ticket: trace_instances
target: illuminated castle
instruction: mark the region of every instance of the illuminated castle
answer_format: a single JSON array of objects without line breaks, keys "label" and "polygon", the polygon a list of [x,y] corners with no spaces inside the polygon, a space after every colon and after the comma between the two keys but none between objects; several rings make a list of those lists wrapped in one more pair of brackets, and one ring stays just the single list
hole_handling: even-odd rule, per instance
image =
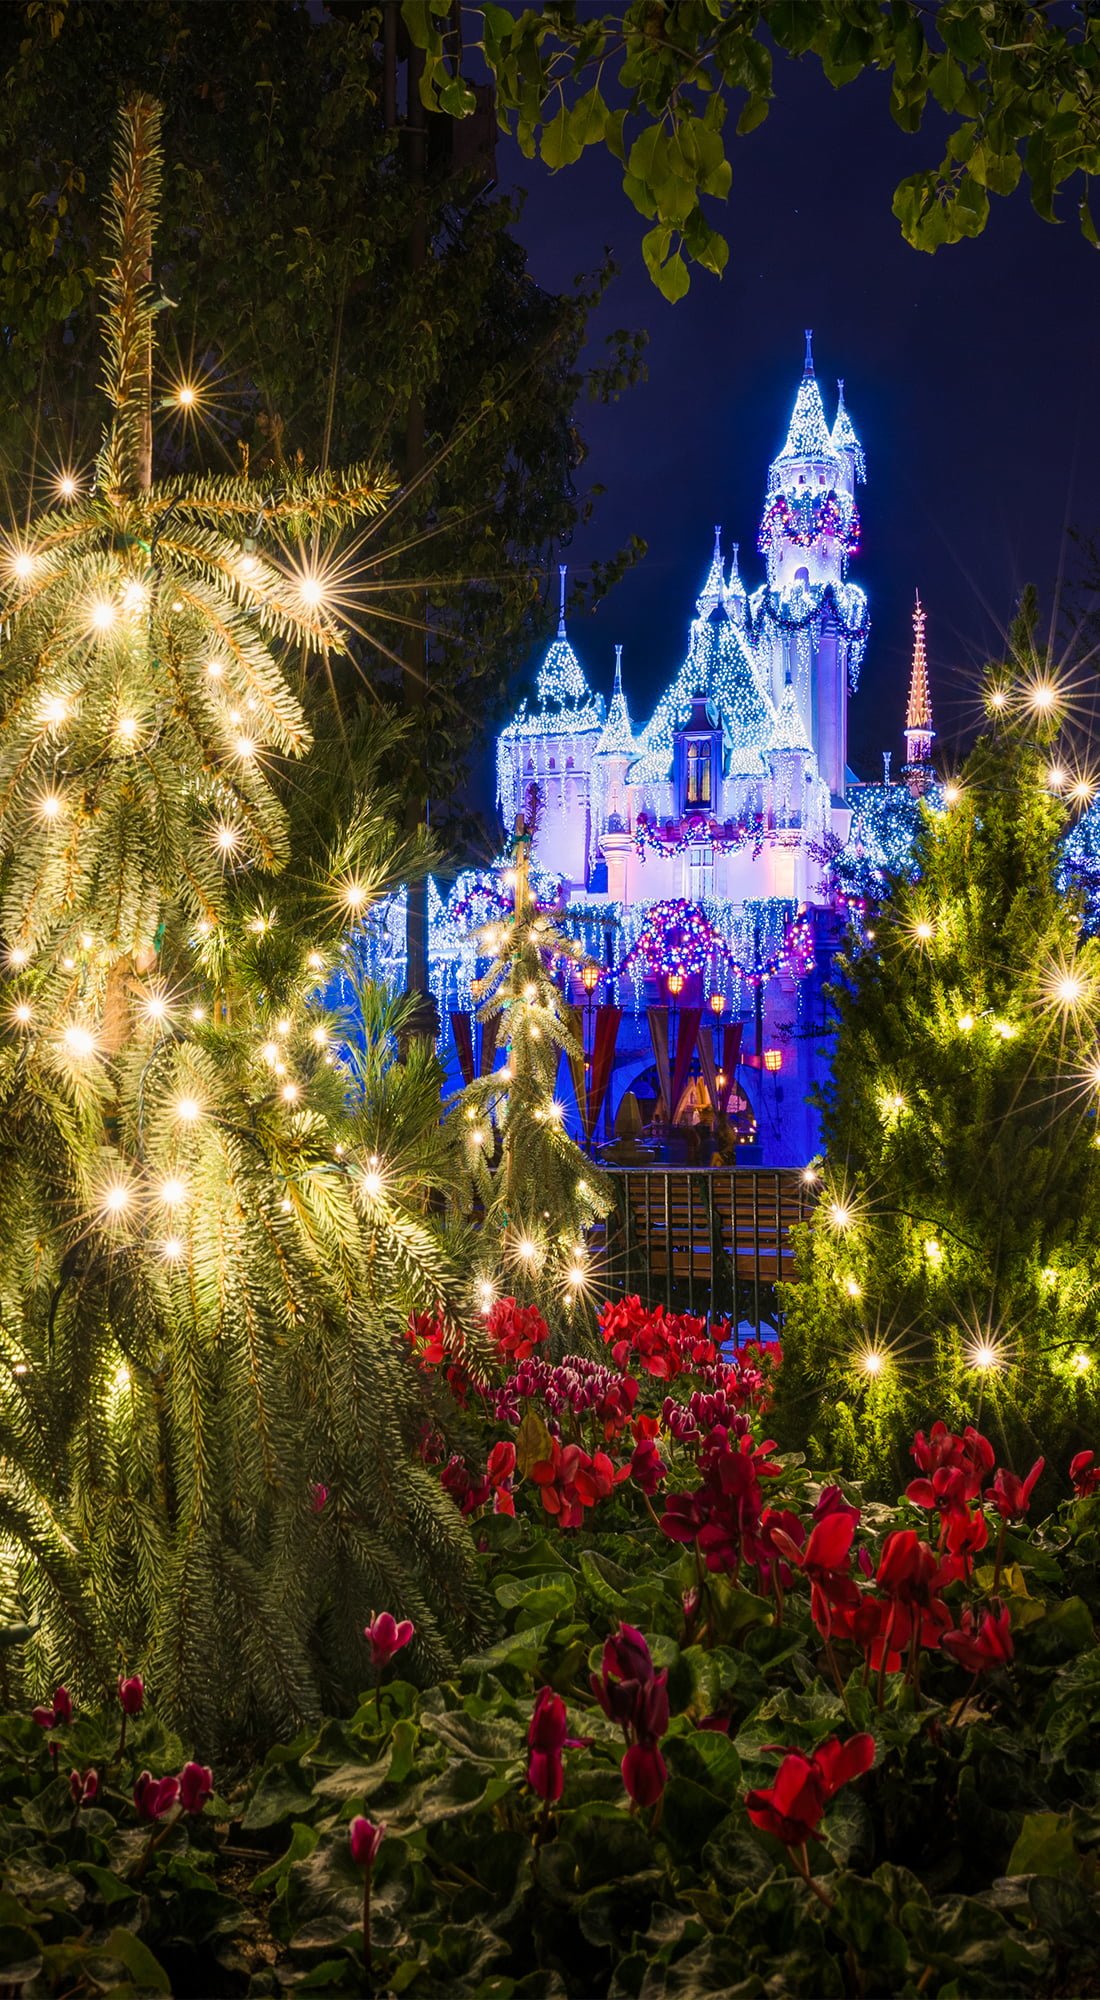
[{"label": "illuminated castle", "polygon": [[[564,569],[558,630],[538,670],[534,697],[501,732],[497,747],[497,801],[506,837],[520,811],[534,820],[533,873],[537,896],[585,949],[589,979],[571,975],[569,997],[583,1012],[586,1063],[561,1090],[589,1139],[609,1134],[629,1096],[660,1131],[706,1121],[735,1139],[739,1157],[794,1167],[812,1158],[820,1136],[814,1095],[828,1080],[829,1019],[822,985],[846,926],[892,870],[909,865],[922,804],[938,805],[922,607],[917,603],[902,782],[860,783],[847,767],[847,712],[870,631],[866,596],[847,574],[860,543],[857,491],[866,477],[863,451],[840,390],[832,424],[827,420],[807,334],[804,366],[784,442],[769,469],[757,544],[766,575],[752,591],[742,578],[736,543],[728,567],[719,532],[692,618],[684,660],[646,723],[631,720],[618,651],[610,702],[593,689],[566,631]],[[475,1023],[477,981],[488,965],[486,939],[510,906],[506,852],[496,870],[464,873],[448,890],[429,889],[430,965],[453,1080],[505,1058]],[[359,958],[364,970],[397,986],[404,981],[404,899],[400,894],[372,914]]]},{"label": "illuminated castle", "polygon": [[757,547],[766,560],[766,580],[749,594],[740,574],[736,543],[727,572],[719,532],[691,624],[684,662],[645,726],[633,729],[618,664],[610,707],[592,691],[567,635],[563,608],[556,638],[539,669],[534,709],[523,706],[498,743],[498,802],[506,826],[533,793],[537,800],[535,860],[563,880],[570,899],[604,895],[625,908],[673,899],[729,905],[776,898],[799,905],[820,901],[821,853],[828,836],[848,837],[847,701],[855,687],[868,632],[866,595],[846,575],[860,538],[856,488],[865,478],[864,456],[841,392],[833,425],[826,418],[807,333],[805,365],[784,445],[770,467]]}]

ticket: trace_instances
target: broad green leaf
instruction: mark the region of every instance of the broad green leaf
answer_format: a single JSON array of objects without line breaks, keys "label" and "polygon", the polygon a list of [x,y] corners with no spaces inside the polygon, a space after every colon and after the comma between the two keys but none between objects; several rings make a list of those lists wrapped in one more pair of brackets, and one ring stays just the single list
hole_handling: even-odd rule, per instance
[{"label": "broad green leaf", "polygon": [[1078,1874],[1081,1864],[1081,1858],[1075,1846],[1070,1822],[1065,1815],[1050,1813],[1030,1813],[1026,1815],[1005,1870],[1009,1876],[1022,1874],[1065,1875]]}]

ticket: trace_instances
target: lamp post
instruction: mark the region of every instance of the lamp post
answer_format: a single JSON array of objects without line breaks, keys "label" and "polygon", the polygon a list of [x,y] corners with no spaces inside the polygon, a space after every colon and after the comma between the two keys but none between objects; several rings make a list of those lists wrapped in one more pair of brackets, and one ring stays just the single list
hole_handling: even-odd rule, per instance
[{"label": "lamp post", "polygon": [[[670,1078],[673,1070],[675,1058],[676,1028],[676,1002],[683,989],[685,982],[683,973],[674,971],[667,975],[666,984],[670,998],[669,1015],[668,1055]],[[670,1103],[668,1110],[668,1122],[671,1129],[675,1119],[676,1106]]]},{"label": "lamp post", "polygon": [[[584,1012],[584,1037],[582,1046],[585,1095],[589,1101],[593,1082],[594,1044],[593,1019],[595,990],[602,976],[600,966],[594,960],[587,960],[582,968],[581,977],[586,996]],[[587,1136],[589,1145],[593,1142],[595,1134],[590,1132]],[[584,1122],[587,1128],[587,1101]]]}]

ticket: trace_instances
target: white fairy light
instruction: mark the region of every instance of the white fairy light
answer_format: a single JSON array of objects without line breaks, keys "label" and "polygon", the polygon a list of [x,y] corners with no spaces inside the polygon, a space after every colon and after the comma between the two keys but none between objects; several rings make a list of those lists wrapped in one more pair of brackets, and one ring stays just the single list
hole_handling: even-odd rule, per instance
[{"label": "white fairy light", "polygon": [[164,1240],[161,1246],[161,1253],[167,1262],[177,1262],[183,1257],[185,1248],[182,1238],[171,1236]]},{"label": "white fairy light", "polygon": [[186,1202],[188,1194],[186,1183],[178,1177],[170,1176],[160,1183],[157,1193],[157,1200],[166,1207],[177,1207]]},{"label": "white fairy light", "polygon": [[12,1018],[16,1025],[22,1027],[29,1026],[33,1019],[33,1011],[26,1001],[15,1004],[12,1010]]},{"label": "white fairy light", "polygon": [[183,1123],[194,1123],[202,1116],[202,1108],[198,1099],[193,1096],[186,1095],[177,1099],[174,1106],[175,1117]]},{"label": "white fairy light", "polygon": [[99,599],[93,605],[91,611],[91,623],[97,631],[107,631],[114,625],[117,614],[116,607],[113,601],[109,599]]},{"label": "white fairy light", "polygon": [[64,807],[62,796],[55,792],[51,792],[44,795],[39,799],[37,809],[40,817],[49,822],[56,821],[62,814]]},{"label": "white fairy light", "polygon": [[78,1023],[72,1023],[65,1030],[62,1037],[63,1046],[68,1054],[78,1059],[85,1059],[95,1054],[96,1042],[93,1033],[86,1027]]},{"label": "white fairy light", "polygon": [[300,1095],[300,1088],[297,1083],[290,1081],[282,1086],[281,1095],[284,1102],[293,1103],[297,1101]]}]

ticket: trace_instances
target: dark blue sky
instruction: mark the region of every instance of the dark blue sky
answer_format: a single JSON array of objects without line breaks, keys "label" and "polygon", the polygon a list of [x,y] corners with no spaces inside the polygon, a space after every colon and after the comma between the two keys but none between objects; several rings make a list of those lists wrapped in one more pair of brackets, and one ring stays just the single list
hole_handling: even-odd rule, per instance
[{"label": "dark blue sky", "polygon": [[591,452],[580,478],[607,487],[591,528],[576,539],[569,558],[580,565],[636,532],[649,543],[648,558],[571,634],[596,685],[609,688],[616,640],[621,640],[633,716],[642,720],[682,659],[693,601],[708,564],[715,522],[741,544],[742,573],[750,590],[763,576],[755,542],[768,461],[780,446],[801,370],[804,326],[813,326],[816,365],[830,414],[838,374],[868,457],[862,552],[850,572],[869,591],[873,628],[860,690],[850,706],[850,759],[861,775],[880,776],[882,747],[899,763],[915,587],[926,603],[935,717],[943,738],[974,721],[973,673],[997,643],[1022,582],[1037,582],[1048,618],[1067,557],[1067,527],[1100,528],[1100,396],[1095,388],[1100,319],[1100,255],[1083,241],[1072,217],[1060,228],[1039,221],[1023,191],[994,205],[985,235],[927,256],[905,245],[890,208],[897,179],[939,159],[938,134],[905,136],[890,121],[885,81],[872,76],[835,93],[814,65],[777,64],[778,99],[766,124],[745,140],[729,140],[735,180],[723,213],[732,253],[722,281],[698,272],[686,299],[670,307],[653,288],[640,258],[641,222],[620,190],[618,164],[598,151],[555,176],[504,147],[498,166],[529,191],[520,231],[535,278],[555,289],[596,264],[608,244],[622,268],[593,327],[594,348],[615,325],[649,329],[648,382],[608,409],[583,405],[579,418]]}]

